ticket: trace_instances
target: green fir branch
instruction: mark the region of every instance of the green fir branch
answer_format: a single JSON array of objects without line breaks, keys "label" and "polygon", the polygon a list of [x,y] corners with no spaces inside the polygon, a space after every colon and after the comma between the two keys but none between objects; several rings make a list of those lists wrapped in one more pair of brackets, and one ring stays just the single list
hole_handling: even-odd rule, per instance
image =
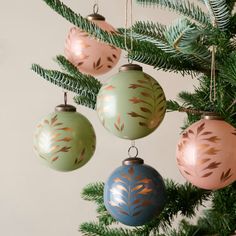
[{"label": "green fir branch", "polygon": [[174,23],[170,26],[167,29],[164,33],[166,39],[169,43],[176,51],[175,53],[178,58],[178,54],[179,54],[183,55],[186,59],[190,60],[200,65],[206,66],[209,68],[208,64],[210,64],[211,54],[208,49],[208,48],[201,44],[199,42],[200,37],[205,29],[202,29],[196,26],[196,24],[190,22],[188,19],[184,18],[180,18]]},{"label": "green fir branch", "polygon": [[69,61],[64,57],[64,56],[60,55],[56,57],[56,61],[66,73],[68,73],[74,78],[79,81],[80,81],[84,84],[86,84],[86,86],[89,90],[94,92],[96,94],[98,93],[102,85],[101,82],[92,76],[83,74],[84,73],[79,72],[79,70]]},{"label": "green fir branch", "polygon": [[86,96],[76,95],[75,97],[74,95],[74,99],[73,97],[75,103],[79,104],[77,105],[82,105],[95,110],[96,106],[96,101],[95,99],[91,100],[91,98]]},{"label": "green fir branch", "polygon": [[180,0],[136,0],[136,1],[144,6],[148,6],[150,5],[154,6],[158,6],[162,8],[167,8],[171,11],[174,11],[191,19],[205,26],[210,25],[210,19],[208,15],[202,11],[202,9],[198,6],[192,3],[187,0],[184,1]]},{"label": "green fir branch", "polygon": [[85,200],[89,201],[93,201],[99,204],[102,203],[103,203],[103,197],[104,183],[100,182],[96,182],[98,183],[94,183],[90,184],[83,188],[81,195],[81,197]]},{"label": "green fir branch", "polygon": [[92,223],[84,223],[80,225],[80,227],[79,231],[85,236],[132,236],[130,235],[135,236],[137,235],[132,234],[132,231],[127,229],[121,228],[110,228],[98,223],[90,222]]},{"label": "green fir branch", "polygon": [[228,27],[230,20],[230,13],[226,0],[204,0],[206,6],[212,19],[214,25],[214,22],[218,28],[224,31],[228,29]]},{"label": "green fir branch", "polygon": [[164,40],[165,38],[163,32],[165,32],[167,27],[166,26],[161,24],[157,22],[149,22],[137,21],[137,23],[136,21],[132,27],[133,31],[140,34],[151,37],[152,38],[156,38]]},{"label": "green fir branch", "polygon": [[45,69],[40,66],[36,64],[33,64],[31,69],[36,73],[46,80],[62,88],[76,93],[79,95],[88,97],[90,100],[95,101],[96,101],[96,98],[97,94],[93,93],[87,85],[87,84],[84,83],[80,81],[78,81],[74,78],[67,74],[54,70],[49,70]]},{"label": "green fir branch", "polygon": [[168,100],[167,103],[167,112],[180,111],[178,110],[182,107],[181,106],[178,102],[172,100]]}]

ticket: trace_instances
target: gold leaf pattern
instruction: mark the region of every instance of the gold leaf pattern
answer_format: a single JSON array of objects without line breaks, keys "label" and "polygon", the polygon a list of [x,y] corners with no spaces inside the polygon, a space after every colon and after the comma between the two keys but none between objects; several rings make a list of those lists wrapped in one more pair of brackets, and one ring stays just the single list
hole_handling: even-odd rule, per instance
[{"label": "gold leaf pattern", "polygon": [[142,213],[145,207],[150,206],[152,203],[150,199],[151,195],[149,194],[153,193],[154,189],[150,187],[152,183],[152,179],[142,177],[142,173],[134,173],[136,172],[135,168],[132,166],[125,171],[120,173],[121,177],[117,177],[112,181],[116,184],[112,184],[112,188],[110,190],[112,193],[112,200],[109,201],[110,206],[117,208],[120,214],[136,217]]},{"label": "gold leaf pattern", "polygon": [[107,57],[107,60],[110,62],[114,63],[113,59],[111,57]]},{"label": "gold leaf pattern", "polygon": [[213,169],[219,168],[218,167],[221,163],[220,162],[216,163],[218,162],[213,162],[211,163],[206,167],[202,170]]},{"label": "gold leaf pattern", "polygon": [[57,152],[57,153],[62,152],[70,152],[68,151],[72,148],[70,147],[63,147],[58,151]]},{"label": "gold leaf pattern", "polygon": [[205,127],[205,123],[202,123],[197,129],[197,135],[198,135],[203,131]]},{"label": "gold leaf pattern", "polygon": [[121,118],[120,113],[117,118],[116,123],[114,123],[115,128],[120,132],[122,132],[124,129],[124,123],[121,123]]},{"label": "gold leaf pattern", "polygon": [[222,183],[223,182],[224,182],[231,178],[233,174],[231,174],[231,168],[227,171],[226,172],[226,173],[223,172],[220,179]]},{"label": "gold leaf pattern", "polygon": [[58,160],[59,157],[58,156],[53,158],[52,157],[52,162],[56,162],[54,161]]},{"label": "gold leaf pattern", "polygon": [[51,124],[53,127],[54,124],[57,120],[57,115],[55,115],[55,116],[51,118]]},{"label": "gold leaf pattern", "polygon": [[142,189],[139,193],[138,191],[137,196],[138,194],[145,195],[146,195],[153,191],[154,190],[147,188]]},{"label": "gold leaf pattern", "polygon": [[148,184],[152,182],[152,180],[147,178],[143,178],[145,179],[141,179],[141,180],[137,182],[142,183]]},{"label": "gold leaf pattern", "polygon": [[207,141],[215,143],[221,139],[216,136],[213,136],[211,137],[203,140],[207,140]]},{"label": "gold leaf pattern", "polygon": [[215,155],[220,151],[218,150],[213,147],[211,148],[209,148],[205,153],[205,154],[210,155]]},{"label": "gold leaf pattern", "polygon": [[132,167],[130,167],[128,171],[131,176],[135,175],[134,174],[134,168]]},{"label": "gold leaf pattern", "polygon": [[128,192],[126,188],[124,186],[120,185],[116,185],[116,189],[117,188],[124,191]]},{"label": "gold leaf pattern", "polygon": [[144,107],[140,107],[140,110],[146,113],[152,113],[150,109]]},{"label": "gold leaf pattern", "polygon": [[109,90],[110,91],[115,89],[116,88],[112,85],[111,85],[104,87],[105,90]]},{"label": "gold leaf pattern", "polygon": [[144,119],[147,119],[147,117],[137,114],[139,113],[134,112],[131,112],[127,114],[130,115],[132,117],[140,117]]},{"label": "gold leaf pattern", "polygon": [[212,172],[208,172],[210,173],[207,173],[200,177],[206,178],[204,177],[208,177],[214,173]]},{"label": "gold leaf pattern", "polygon": [[56,130],[67,131],[73,131],[73,129],[68,127],[63,127],[65,128],[59,128]]}]

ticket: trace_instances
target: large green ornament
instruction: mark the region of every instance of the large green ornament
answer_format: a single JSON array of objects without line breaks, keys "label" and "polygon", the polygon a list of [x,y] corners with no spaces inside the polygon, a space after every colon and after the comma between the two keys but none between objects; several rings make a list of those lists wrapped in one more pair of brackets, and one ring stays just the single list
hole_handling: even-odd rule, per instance
[{"label": "large green ornament", "polygon": [[54,113],[50,114],[43,119],[37,126],[34,138],[34,148],[36,152],[40,158],[44,163],[50,167],[59,171],[71,171],[79,168],[86,164],[90,159],[94,153],[96,145],[96,138],[94,130],[91,124],[86,117],[81,114],[76,112],[76,108],[72,106],[68,105],[61,105],[56,107],[56,111]]},{"label": "large green ornament", "polygon": [[115,135],[121,138],[132,140],[138,139],[146,136],[153,132],[160,124],[165,116],[166,106],[166,99],[163,90],[157,81],[149,75],[143,72],[140,66],[132,64],[128,64],[121,67],[119,72],[111,78],[108,82],[104,84],[99,92],[97,99],[97,110],[99,118],[105,128]]}]

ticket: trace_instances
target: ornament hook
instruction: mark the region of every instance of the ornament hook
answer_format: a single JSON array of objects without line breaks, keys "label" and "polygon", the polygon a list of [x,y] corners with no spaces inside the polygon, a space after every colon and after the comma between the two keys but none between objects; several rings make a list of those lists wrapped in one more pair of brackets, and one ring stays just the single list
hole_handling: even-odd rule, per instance
[{"label": "ornament hook", "polygon": [[93,12],[94,14],[98,14],[99,10],[99,6],[98,3],[95,3],[93,6]]},{"label": "ornament hook", "polygon": [[67,105],[67,92],[64,92],[64,103],[66,107]]},{"label": "ornament hook", "polygon": [[[138,158],[139,153],[138,149],[135,145],[135,141],[132,141],[131,143],[131,147],[129,147],[128,152],[128,154],[129,158]],[[133,149],[135,153],[134,154],[136,155],[132,155],[131,151],[132,152]]]}]

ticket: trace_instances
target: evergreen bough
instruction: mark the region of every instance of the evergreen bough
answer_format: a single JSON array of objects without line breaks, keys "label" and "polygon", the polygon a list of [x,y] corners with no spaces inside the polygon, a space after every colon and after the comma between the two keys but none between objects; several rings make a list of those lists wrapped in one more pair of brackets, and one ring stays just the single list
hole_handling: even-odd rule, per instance
[{"label": "evergreen bough", "polygon": [[[236,15],[233,10],[236,0],[196,0],[197,3],[192,3],[187,0],[136,0],[137,4],[141,4],[145,7],[154,6],[178,13],[181,17],[170,26],[166,26],[159,23],[138,21],[133,25],[134,49],[129,55],[130,59],[152,66],[157,70],[172,71],[186,75],[191,75],[199,80],[199,84],[192,93],[182,91],[178,96],[178,101],[168,101],[168,111],[187,111],[187,119],[183,128],[187,127],[200,118],[198,111],[214,111],[223,117],[227,122],[236,127]],[[181,185],[166,179],[167,193],[167,205],[160,215],[144,226],[131,229],[110,226],[117,223],[106,210],[103,201],[103,193],[104,183],[98,183],[90,184],[83,189],[82,196],[85,200],[94,202],[97,206],[98,222],[81,223],[79,231],[84,235],[95,236],[144,236],[148,235],[165,236],[192,236],[215,235],[224,236],[233,235],[236,230],[236,182],[225,188],[217,191],[208,191],[199,189],[188,183]],[[56,61],[62,68],[63,72],[45,69],[36,64],[32,64],[32,70],[49,82],[75,93],[74,101],[78,104],[94,109],[96,105],[96,97],[102,84],[96,78],[80,73],[64,56],[57,56]],[[43,0],[46,4],[70,22],[85,31],[90,35],[104,42],[125,50],[125,30],[120,28],[117,35],[112,35],[104,31],[72,10],[59,0]],[[217,98],[216,102],[211,102],[209,98],[211,67],[211,52],[209,48],[213,45],[217,46],[216,63]],[[187,219],[195,216],[197,209],[207,200],[211,200],[212,204],[211,208],[204,210],[203,214],[198,220],[196,224],[191,224]],[[172,222],[178,213],[186,218],[180,222],[178,229],[172,229]],[[128,47],[131,41],[128,30]],[[207,12],[201,9],[206,6]]]}]

